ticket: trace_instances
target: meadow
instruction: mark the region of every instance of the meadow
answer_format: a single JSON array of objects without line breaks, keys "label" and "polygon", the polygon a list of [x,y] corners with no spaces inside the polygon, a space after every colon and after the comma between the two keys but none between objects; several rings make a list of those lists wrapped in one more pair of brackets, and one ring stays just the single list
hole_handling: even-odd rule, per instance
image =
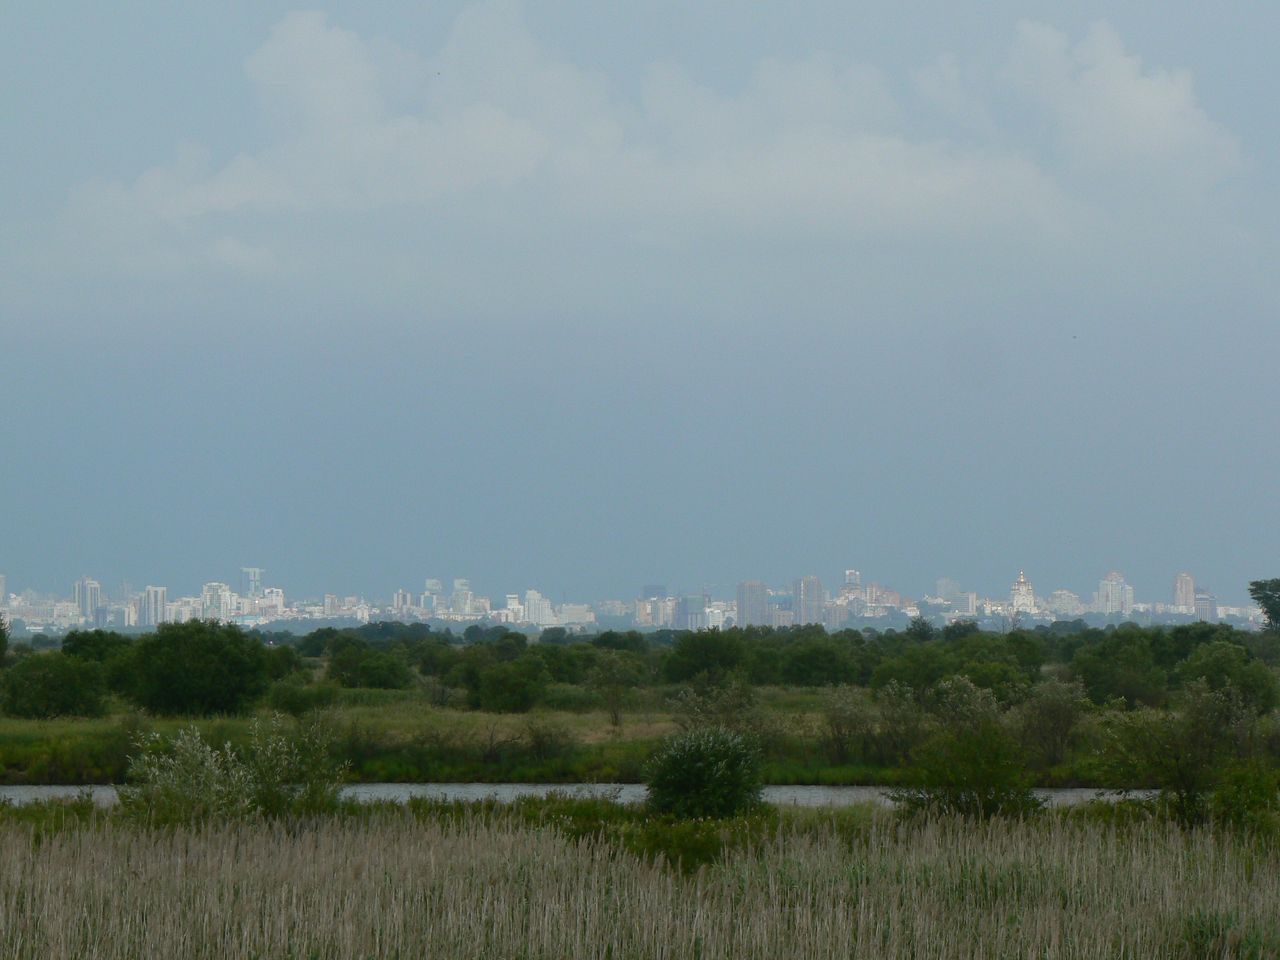
[{"label": "meadow", "polygon": [[288,958],[438,957],[609,958],[952,958],[1262,958],[1280,955],[1280,853],[1270,840],[1207,829],[1188,830],[1151,818],[1121,824],[1083,815],[1046,815],[1028,820],[901,819],[883,811],[776,812],[747,830],[732,822],[704,822],[697,830],[726,841],[714,856],[683,867],[608,828],[609,813],[549,805],[381,807],[306,821],[249,821],[154,829],[83,811],[54,825],[45,811],[0,817],[0,955],[17,960],[81,957]]}]

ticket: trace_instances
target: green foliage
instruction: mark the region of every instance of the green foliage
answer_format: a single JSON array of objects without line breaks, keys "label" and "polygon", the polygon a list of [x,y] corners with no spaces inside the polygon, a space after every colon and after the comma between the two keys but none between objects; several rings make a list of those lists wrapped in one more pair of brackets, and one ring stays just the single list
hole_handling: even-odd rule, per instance
[{"label": "green foliage", "polygon": [[622,726],[622,712],[630,692],[644,679],[643,664],[633,655],[606,648],[596,659],[596,663],[588,677],[588,685],[596,693],[609,715],[611,725],[616,728]]},{"label": "green foliage", "polygon": [[1275,768],[1255,759],[1229,765],[1224,769],[1208,799],[1208,814],[1213,822],[1236,829],[1263,834],[1277,835],[1280,831],[1280,775]]},{"label": "green foliage", "polygon": [[829,758],[833,764],[845,764],[855,760],[863,761],[870,755],[876,735],[879,717],[874,705],[868,699],[865,692],[851,686],[842,686],[833,689],[826,699],[823,711],[824,737]]},{"label": "green foliage", "polygon": [[267,704],[272,709],[296,717],[332,706],[338,698],[339,688],[331,682],[309,683],[300,674],[293,674],[273,684],[267,694]]},{"label": "green foliage", "polygon": [[1185,824],[1200,823],[1207,817],[1207,796],[1221,781],[1223,773],[1238,759],[1245,759],[1250,748],[1255,717],[1232,687],[1215,690],[1204,680],[1198,680],[1188,685],[1176,710],[1163,711],[1147,708],[1111,717],[1105,756],[1106,770],[1113,782],[1146,784],[1158,788],[1173,817]]},{"label": "green foliage", "polygon": [[249,745],[239,752],[228,743],[217,749],[206,742],[194,725],[183,728],[169,741],[154,733],[140,738],[129,766],[130,785],[120,790],[120,806],[125,815],[154,824],[186,823],[246,818],[255,815],[274,817],[312,815],[335,810],[343,769],[331,761],[331,734],[317,723],[301,725],[287,735],[278,716],[265,723],[256,719],[251,726]]},{"label": "green foliage", "polygon": [[192,621],[182,624],[165,624],[133,643],[122,665],[128,672],[126,696],[151,713],[166,715],[206,715],[218,713],[234,714],[246,710],[265,690],[267,684],[266,657],[262,644],[236,626],[209,621]]},{"label": "green foliage", "polygon": [[931,709],[939,718],[939,729],[914,752],[910,786],[894,791],[892,797],[909,813],[937,813],[984,819],[996,816],[1021,816],[1037,811],[1043,804],[1031,794],[1025,756],[1013,736],[1002,725],[997,703],[991,693],[962,678],[942,682],[931,694]]},{"label": "green foliage", "polygon": [[1089,706],[1083,687],[1080,683],[1050,679],[1034,686],[1028,697],[1017,710],[1017,720],[1022,741],[1032,755],[1044,766],[1052,767],[1063,761],[1073,733]]},{"label": "green foliage", "polygon": [[723,728],[710,727],[687,732],[668,739],[655,752],[647,769],[648,803],[653,811],[682,818],[719,818],[735,816],[760,804],[761,779],[759,754],[754,745],[743,735]]},{"label": "green foliage", "polygon": [[1261,608],[1267,621],[1268,627],[1272,630],[1280,631],[1280,578],[1272,578],[1253,581],[1249,584],[1249,592],[1251,597]]},{"label": "green foliage", "polygon": [[0,615],[0,667],[2,667],[8,651],[10,636],[10,630],[7,619]]},{"label": "green foliage", "polygon": [[47,718],[59,716],[100,716],[104,711],[105,681],[101,664],[83,660],[58,652],[48,652],[25,657],[3,674],[0,684],[4,712],[14,716],[30,718]]},{"label": "green foliage", "polygon": [[62,652],[68,655],[105,664],[112,659],[128,650],[132,641],[128,637],[113,631],[94,630],[90,631],[71,631],[64,638],[61,645]]},{"label": "green foliage", "polygon": [[1156,662],[1149,636],[1139,629],[1125,629],[1104,635],[1098,640],[1081,647],[1075,652],[1071,664],[1074,675],[1080,679],[1093,702],[1103,704],[1121,698],[1129,708],[1141,704],[1156,706],[1164,700],[1167,674]]},{"label": "green foliage", "polygon": [[745,652],[743,640],[737,632],[699,631],[681,634],[676,640],[663,668],[666,679],[670,682],[679,683],[702,677],[713,683],[722,682],[743,663]]},{"label": "green foliage", "polygon": [[479,707],[485,710],[503,713],[518,713],[527,712],[540,701],[546,685],[545,673],[538,658],[523,658],[518,661],[493,664],[481,673],[476,693]]},{"label": "green foliage", "polygon": [[1244,704],[1259,714],[1267,713],[1274,709],[1279,699],[1276,677],[1266,665],[1253,657],[1244,647],[1226,640],[1216,640],[1198,647],[1178,666],[1177,675],[1184,684],[1202,678],[1212,690],[1220,690],[1231,686],[1238,692]]}]

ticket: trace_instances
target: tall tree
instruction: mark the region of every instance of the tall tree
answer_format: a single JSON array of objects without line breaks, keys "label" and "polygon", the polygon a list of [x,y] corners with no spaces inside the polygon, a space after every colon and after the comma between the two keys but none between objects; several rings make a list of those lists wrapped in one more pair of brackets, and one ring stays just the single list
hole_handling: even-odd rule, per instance
[{"label": "tall tree", "polygon": [[1252,581],[1249,585],[1249,592],[1254,601],[1261,607],[1266,618],[1268,627],[1273,630],[1280,630],[1280,578]]}]

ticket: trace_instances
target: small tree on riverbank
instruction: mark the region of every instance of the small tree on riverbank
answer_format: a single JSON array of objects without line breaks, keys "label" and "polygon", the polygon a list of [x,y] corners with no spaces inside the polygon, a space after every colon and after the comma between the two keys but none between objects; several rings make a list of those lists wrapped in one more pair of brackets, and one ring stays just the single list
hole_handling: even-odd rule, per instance
[{"label": "small tree on riverbank", "polygon": [[656,812],[683,818],[725,818],[747,811],[761,803],[761,764],[759,754],[753,743],[744,735],[719,727],[707,727],[677,735],[664,742],[651,759],[647,773],[650,807]]}]

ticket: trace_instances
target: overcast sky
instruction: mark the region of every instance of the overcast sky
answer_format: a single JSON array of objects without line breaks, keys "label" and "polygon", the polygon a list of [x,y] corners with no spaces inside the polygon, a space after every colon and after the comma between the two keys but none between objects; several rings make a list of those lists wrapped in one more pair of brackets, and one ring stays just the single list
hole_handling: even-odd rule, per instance
[{"label": "overcast sky", "polygon": [[1064,585],[1087,595],[1110,568],[1125,572],[1141,600],[1166,600],[1183,568],[1225,600],[1243,600],[1248,579],[1280,575],[1277,176],[1280,165],[1273,50],[1280,20],[1275,4],[946,2],[672,3],[332,3],[324,12],[249,1],[204,5],[128,2],[9,5],[0,18],[0,563],[11,587],[64,590],[81,574],[187,591],[255,564],[292,594],[420,589],[424,577],[469,576],[480,593],[537,587],[555,598],[632,597],[643,582],[726,593],[744,577],[782,583],[811,572],[833,583],[846,566],[917,596],[945,574],[980,592],[1002,592],[1022,568],[1042,592]]}]

